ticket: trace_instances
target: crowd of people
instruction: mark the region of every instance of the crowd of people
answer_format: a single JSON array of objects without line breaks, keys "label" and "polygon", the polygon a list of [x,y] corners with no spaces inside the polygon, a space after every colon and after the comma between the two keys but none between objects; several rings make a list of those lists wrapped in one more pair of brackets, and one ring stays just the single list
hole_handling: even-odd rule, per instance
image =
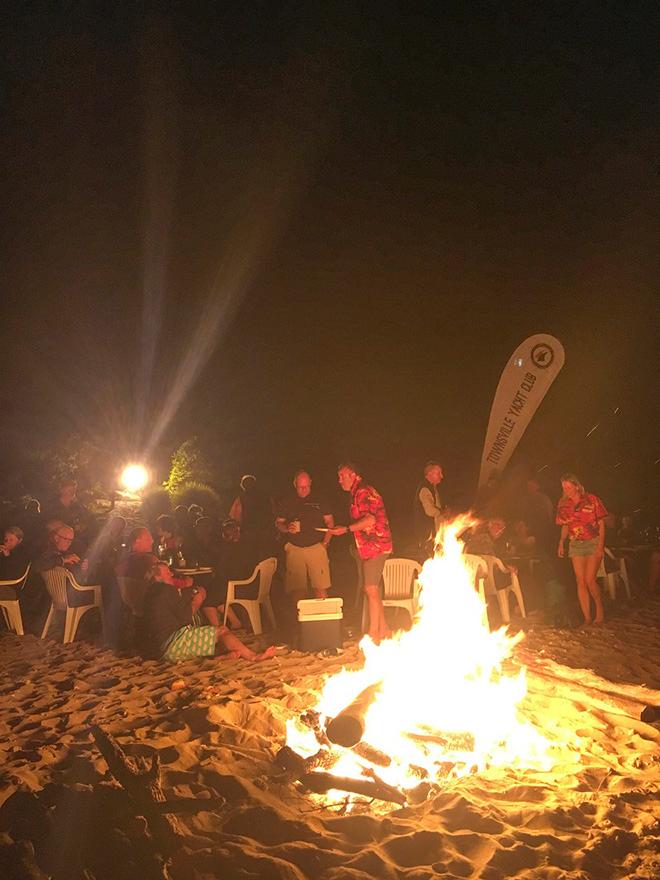
[{"label": "crowd of people", "polygon": [[[387,558],[394,552],[393,536],[383,497],[355,463],[346,461],[337,467],[338,486],[346,493],[348,504],[339,514],[315,488],[310,472],[300,469],[293,476],[291,489],[276,503],[260,489],[255,475],[245,475],[225,520],[220,522],[197,505],[180,506],[147,525],[130,523],[116,514],[99,523],[78,499],[76,482],[66,479],[44,512],[36,499],[28,499],[7,524],[0,550],[0,581],[18,580],[30,563],[30,580],[19,596],[24,615],[38,617],[48,599],[39,576],[57,567],[67,568],[79,585],[101,584],[110,643],[114,648],[137,647],[146,654],[170,660],[221,653],[250,660],[270,656],[272,649],[257,654],[235,635],[243,623],[233,607],[226,608],[228,582],[249,579],[258,561],[272,555],[280,557],[285,603],[291,611],[311,593],[318,599],[327,597],[333,586],[329,546],[333,539],[350,533],[368,613],[368,633],[376,643],[391,636],[381,597],[380,583]],[[631,520],[624,517],[617,532],[602,500],[586,490],[575,474],[561,476],[561,496],[556,507],[535,479],[529,479],[519,507],[520,515],[508,521],[493,511],[462,535],[468,554],[498,556],[511,568],[532,557],[554,621],[559,623],[566,604],[566,572],[561,560],[570,558],[583,622],[601,624],[605,614],[598,578],[606,541],[623,547],[637,540]],[[438,528],[453,515],[442,495],[443,469],[438,461],[428,461],[414,494],[414,546],[408,554],[421,560],[432,553]],[[651,553],[650,587],[657,588],[659,553]],[[243,598],[256,598],[257,583],[243,588]],[[12,587],[0,585],[0,598],[16,594]],[[193,578],[182,573],[186,568],[203,573]]]}]

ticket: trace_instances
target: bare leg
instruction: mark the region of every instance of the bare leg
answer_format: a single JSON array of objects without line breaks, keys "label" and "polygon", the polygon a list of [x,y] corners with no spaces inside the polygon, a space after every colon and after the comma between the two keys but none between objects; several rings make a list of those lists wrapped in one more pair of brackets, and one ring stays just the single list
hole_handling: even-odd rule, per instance
[{"label": "bare leg", "polygon": [[243,659],[251,661],[268,658],[275,654],[275,648],[271,647],[258,654],[244,644],[237,636],[230,632],[228,628],[221,626],[216,629],[216,641],[220,641],[230,653],[234,654]]},{"label": "bare leg", "polygon": [[[232,630],[236,630],[242,627],[241,621],[230,604],[229,610],[227,616],[227,620],[229,625]],[[220,606],[219,605],[221,614],[224,616],[225,608],[224,604]]]},{"label": "bare leg", "polygon": [[382,639],[391,637],[391,632],[386,623],[384,609],[382,602],[378,585],[365,585],[364,591],[368,601],[369,615],[369,635],[374,642],[379,643]]},{"label": "bare leg", "polygon": [[572,557],[572,562],[576,578],[578,599],[584,618],[585,623],[591,623],[590,596],[586,581],[586,565],[587,557]]},{"label": "bare leg", "polygon": [[202,610],[206,618],[210,624],[216,627],[216,628],[220,626],[217,610],[216,606],[205,606]]},{"label": "bare leg", "polygon": [[600,586],[597,580],[596,575],[599,568],[601,559],[600,555],[596,554],[585,558],[585,582],[590,595],[594,602],[595,608],[595,613],[594,622],[598,624],[603,623],[604,617],[604,612],[601,594]]}]

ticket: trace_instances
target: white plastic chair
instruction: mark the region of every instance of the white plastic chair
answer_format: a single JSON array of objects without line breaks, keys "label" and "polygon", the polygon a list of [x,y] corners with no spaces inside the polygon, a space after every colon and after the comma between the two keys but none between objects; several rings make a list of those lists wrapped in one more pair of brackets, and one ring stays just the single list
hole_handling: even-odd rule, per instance
[{"label": "white plastic chair", "polygon": [[484,604],[486,604],[486,588],[485,583],[488,576],[488,564],[485,558],[472,554],[464,554],[464,558],[465,564],[469,567],[474,583],[475,590],[478,592]]},{"label": "white plastic chair", "polygon": [[[277,626],[270,598],[270,592],[272,579],[277,567],[277,561],[276,557],[270,557],[258,563],[249,579],[241,580],[233,580],[228,582],[227,598],[225,604],[224,623],[226,627],[229,609],[232,604],[237,604],[245,608],[248,614],[252,628],[255,634],[262,634],[261,608],[262,604],[266,611],[273,629]],[[236,596],[236,588],[253,584],[257,577],[259,577],[259,587],[257,599],[245,599]]]},{"label": "white plastic chair", "polygon": [[[626,562],[624,558],[616,557],[612,551],[606,547],[596,577],[604,580],[609,594],[612,601],[616,599],[617,580],[621,580],[625,588],[629,600],[631,597],[630,585]],[[605,555],[618,565],[618,570],[611,572],[607,572],[605,566]]]},{"label": "white plastic chair", "polygon": [[[414,560],[403,558],[390,558],[385,561],[383,573],[383,591],[382,602],[384,607],[402,607],[408,612],[412,624],[418,609],[418,600],[421,589],[417,579],[422,567],[421,563]],[[368,619],[368,601],[366,595],[363,600],[362,628],[365,632]]]},{"label": "white plastic chair", "polygon": [[[56,611],[65,611],[65,622],[63,643],[66,644],[74,641],[78,626],[85,613],[93,608],[98,608],[100,613],[103,639],[105,642],[105,622],[103,609],[102,590],[100,585],[79,586],[71,572],[64,568],[59,566],[41,573],[51,600],[51,606],[41,635],[42,639],[46,637],[52,623]],[[68,605],[67,585],[74,590],[81,592],[89,592],[93,594],[88,605],[72,606]]]},{"label": "white plastic chair", "polygon": [[[0,609],[1,609],[8,628],[18,635],[24,635],[20,606],[18,598],[0,598]],[[15,580],[8,580],[0,581],[0,587],[13,587],[16,593],[23,588],[28,576],[30,569],[30,563],[22,576]]]},{"label": "white plastic chair", "polygon": [[[503,623],[510,623],[509,599],[508,595],[511,591],[515,595],[522,617],[527,617],[517,572],[509,570],[505,564],[496,556],[488,555],[482,555],[483,560],[487,563],[488,570],[485,582],[486,595],[496,594]],[[495,583],[495,569],[509,574],[511,580],[508,584],[497,587]]]}]

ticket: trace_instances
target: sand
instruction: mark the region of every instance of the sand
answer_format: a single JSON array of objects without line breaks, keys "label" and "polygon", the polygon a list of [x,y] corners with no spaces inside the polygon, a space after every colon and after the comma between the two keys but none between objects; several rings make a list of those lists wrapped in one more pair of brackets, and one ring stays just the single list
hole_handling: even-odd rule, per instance
[{"label": "sand", "polygon": [[119,657],[81,640],[71,645],[2,633],[0,644],[3,674],[0,685],[0,875],[9,878],[16,869],[17,839],[31,839],[40,868],[53,877],[146,878],[141,859],[148,842],[143,821],[132,816],[89,732],[92,724],[101,725],[133,755],[159,754],[166,797],[216,798],[214,809],[178,818],[184,838],[166,870],[171,878],[265,878],[335,880],[520,877],[577,880],[634,877],[643,880],[660,877],[660,727],[638,720],[644,704],[660,705],[660,600],[651,600],[641,608],[624,609],[603,627],[565,632],[535,625],[516,650],[516,661],[528,665],[528,693],[521,711],[549,736],[574,737],[577,747],[565,749],[551,772],[492,769],[448,784],[420,806],[402,808],[381,803],[361,804],[346,815],[343,797],[325,805],[279,777],[272,758],[283,744],[285,720],[313,705],[324,676],[359,658],[357,645],[348,645],[340,657],[322,657],[286,650],[268,662],[194,660],[174,666]]}]

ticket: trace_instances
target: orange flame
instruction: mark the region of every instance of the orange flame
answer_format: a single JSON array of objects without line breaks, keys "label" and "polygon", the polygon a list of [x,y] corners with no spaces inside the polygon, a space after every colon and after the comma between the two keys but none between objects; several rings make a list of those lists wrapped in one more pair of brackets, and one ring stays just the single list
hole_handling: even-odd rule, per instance
[{"label": "orange flame", "polygon": [[[421,591],[418,610],[413,627],[376,646],[367,636],[360,642],[365,664],[357,671],[344,670],[326,680],[316,708],[325,719],[334,717],[365,688],[381,680],[382,686],[367,713],[363,741],[393,758],[389,768],[377,767],[379,776],[388,783],[406,789],[419,784],[419,768],[423,768],[432,783],[444,774],[442,769],[452,765],[452,775],[462,775],[489,765],[532,766],[541,769],[549,765],[547,741],[534,727],[520,717],[518,707],[526,692],[524,669],[515,675],[507,674],[502,665],[523,634],[511,638],[504,627],[493,632],[488,629],[485,605],[474,587],[474,576],[464,557],[459,535],[474,522],[465,515],[448,524],[438,534],[436,555],[425,563],[419,577]],[[306,757],[318,751],[318,744],[311,731],[295,720],[287,724],[287,744]],[[341,756],[332,772],[357,779],[364,775],[365,761],[349,749],[339,749]]]}]

